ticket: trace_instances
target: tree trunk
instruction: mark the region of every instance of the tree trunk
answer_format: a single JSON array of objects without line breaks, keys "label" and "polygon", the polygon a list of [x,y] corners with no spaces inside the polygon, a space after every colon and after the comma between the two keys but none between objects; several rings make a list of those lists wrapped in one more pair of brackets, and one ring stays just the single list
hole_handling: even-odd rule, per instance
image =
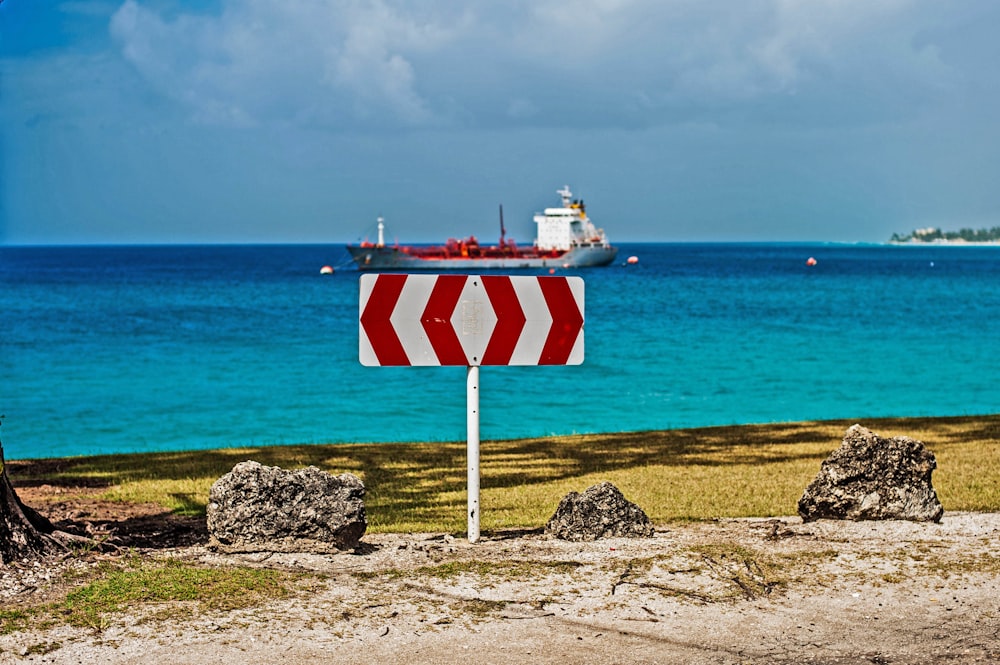
[{"label": "tree trunk", "polygon": [[28,506],[22,503],[9,480],[3,455],[2,443],[0,443],[0,563],[5,565],[17,560],[36,558],[48,554],[67,551],[70,543],[91,543],[90,539],[57,530],[50,521]]}]

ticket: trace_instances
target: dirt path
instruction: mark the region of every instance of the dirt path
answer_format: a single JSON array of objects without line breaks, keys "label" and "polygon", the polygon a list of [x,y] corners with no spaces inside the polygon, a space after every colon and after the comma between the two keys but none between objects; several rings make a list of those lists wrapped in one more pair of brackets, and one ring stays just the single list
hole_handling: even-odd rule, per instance
[{"label": "dirt path", "polygon": [[147,555],[179,557],[212,566],[239,564],[302,571],[313,582],[296,598],[253,609],[151,620],[149,607],[113,618],[100,634],[64,626],[0,635],[0,662],[69,663],[351,663],[754,663],[990,663],[1000,661],[1000,514],[950,513],[938,524],[899,522],[822,522],[803,525],[797,517],[777,520],[730,520],[688,525],[661,525],[653,539],[569,543],[522,531],[495,534],[474,545],[439,534],[366,535],[362,553],[334,555],[219,555],[197,545],[147,551]]}]

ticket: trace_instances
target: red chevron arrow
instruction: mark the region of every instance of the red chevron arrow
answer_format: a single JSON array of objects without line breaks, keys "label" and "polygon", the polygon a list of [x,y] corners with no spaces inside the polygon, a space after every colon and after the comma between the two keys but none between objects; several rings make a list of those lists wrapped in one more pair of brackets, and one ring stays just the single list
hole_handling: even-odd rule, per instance
[{"label": "red chevron arrow", "polygon": [[566,365],[584,321],[573,294],[565,278],[556,279],[543,277],[538,279],[540,288],[552,318],[552,323],[538,362],[539,365]]},{"label": "red chevron arrow", "polygon": [[406,281],[407,275],[379,275],[373,287],[360,320],[380,365],[407,366],[411,364],[390,320]]},{"label": "red chevron arrow", "polygon": [[468,359],[451,320],[468,278],[464,275],[441,275],[436,281],[420,320],[429,341],[441,365],[469,365]]},{"label": "red chevron arrow", "polygon": [[482,281],[497,319],[496,325],[485,350],[481,365],[508,365],[518,342],[526,321],[524,313],[509,276],[483,276]]}]

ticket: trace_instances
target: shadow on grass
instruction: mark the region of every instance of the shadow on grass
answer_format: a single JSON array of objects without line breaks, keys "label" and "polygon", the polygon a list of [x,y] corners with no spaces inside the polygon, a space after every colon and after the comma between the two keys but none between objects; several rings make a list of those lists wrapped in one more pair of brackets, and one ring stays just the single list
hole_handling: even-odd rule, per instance
[{"label": "shadow on grass", "polygon": [[[247,460],[290,469],[313,465],[333,473],[362,473],[371,480],[391,483],[393,477],[420,478],[433,483],[461,470],[462,488],[465,482],[466,442],[435,443],[345,444],[314,444],[30,460],[9,460],[8,469],[17,486],[109,487],[125,482],[215,478],[229,472],[236,463]],[[649,466],[724,465],[789,461],[794,459],[823,457],[814,453],[804,453],[793,448],[795,444],[826,444],[830,451],[840,444],[830,433],[842,424],[836,421],[817,428],[818,423],[759,425],[493,441],[482,442],[483,474],[488,473],[490,460],[503,460],[505,465],[516,466],[519,460],[542,465],[528,478],[511,468],[511,484],[550,482],[581,474]],[[774,447],[788,446],[784,453],[775,453]],[[396,490],[405,493],[406,484]]]},{"label": "shadow on grass", "polygon": [[[444,443],[376,444],[319,444],[122,455],[8,462],[8,470],[15,487],[112,487],[132,483],[163,483],[166,488],[186,480],[198,488],[195,494],[165,488],[183,515],[203,514],[210,484],[246,459],[290,469],[312,465],[334,474],[350,472],[362,477],[368,492],[366,502],[372,507],[390,508],[394,516],[409,515],[411,521],[433,520],[454,513],[455,505],[463,502],[467,483],[465,442]],[[550,484],[584,476],[657,467],[673,468],[697,465],[717,468],[814,462],[817,472],[823,459],[839,445],[845,430],[857,421],[837,420],[528,439],[482,442],[481,470],[484,488],[511,488]],[[930,446],[979,440],[996,442],[1000,437],[1000,416],[948,418],[863,419],[862,424],[885,436],[905,434],[924,441]]]}]

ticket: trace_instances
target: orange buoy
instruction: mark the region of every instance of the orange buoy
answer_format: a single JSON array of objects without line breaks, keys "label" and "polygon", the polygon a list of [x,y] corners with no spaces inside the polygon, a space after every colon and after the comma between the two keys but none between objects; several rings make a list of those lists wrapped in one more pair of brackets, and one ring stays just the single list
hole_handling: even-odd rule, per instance
[{"label": "orange buoy", "polygon": [[556,272],[554,268],[550,268],[549,270],[549,274],[554,274]]},{"label": "orange buoy", "polygon": [[326,265],[321,268],[320,273],[325,275],[328,274],[332,274],[334,273],[334,269],[332,266]]},{"label": "orange buoy", "polygon": [[813,266],[817,265],[817,260],[813,257],[809,257],[806,262],[807,266]]},{"label": "orange buoy", "polygon": [[627,263],[630,264],[637,264],[639,260],[637,256],[629,256],[627,259]]}]

